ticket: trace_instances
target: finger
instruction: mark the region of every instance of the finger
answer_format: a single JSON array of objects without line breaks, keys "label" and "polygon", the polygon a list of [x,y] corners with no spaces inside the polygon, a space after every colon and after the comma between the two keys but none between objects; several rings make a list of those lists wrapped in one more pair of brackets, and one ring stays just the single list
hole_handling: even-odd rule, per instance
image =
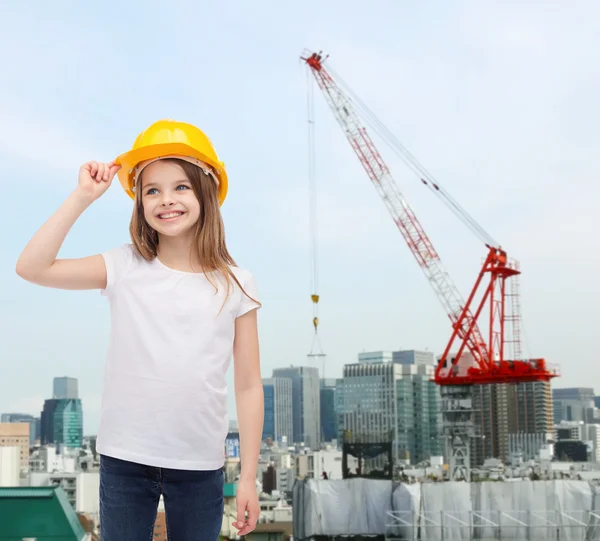
[{"label": "finger", "polygon": [[238,526],[235,527],[240,528],[245,525],[245,516],[246,502],[240,502],[237,506],[237,522]]},{"label": "finger", "polygon": [[114,165],[114,164],[110,166],[109,175],[109,179],[112,179],[117,172],[121,169],[121,166],[119,165]]},{"label": "finger", "polygon": [[93,178],[95,178],[98,170],[98,164],[96,161],[92,161],[89,165],[90,166],[89,170],[90,172],[90,176]]},{"label": "finger", "polygon": [[249,509],[247,521],[247,526],[251,532],[255,528],[258,519],[258,515],[259,513],[257,508],[251,507],[253,508]]},{"label": "finger", "polygon": [[240,536],[246,535],[251,532],[255,529],[255,524],[253,524],[247,523],[238,533],[239,537]]},{"label": "finger", "polygon": [[238,536],[241,536],[239,537],[246,535],[252,531],[253,529],[254,528],[250,528],[249,525],[245,525],[243,528],[238,531]]},{"label": "finger", "polygon": [[241,528],[238,533],[239,537],[245,535],[251,532],[255,529],[258,517],[258,513],[253,511],[249,510],[248,517],[243,524],[240,524]]},{"label": "finger", "polygon": [[94,177],[97,182],[98,182],[102,179],[103,169],[103,165],[100,161],[97,165],[97,168],[96,173]]}]

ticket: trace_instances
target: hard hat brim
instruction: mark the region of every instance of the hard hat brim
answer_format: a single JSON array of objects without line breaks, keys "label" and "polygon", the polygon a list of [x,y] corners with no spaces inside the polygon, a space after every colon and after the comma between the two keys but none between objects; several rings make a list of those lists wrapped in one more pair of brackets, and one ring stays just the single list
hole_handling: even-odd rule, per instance
[{"label": "hard hat brim", "polygon": [[122,167],[117,174],[122,187],[131,199],[135,199],[135,194],[133,190],[134,168],[141,162],[164,156],[177,155],[188,156],[196,158],[207,163],[214,169],[219,181],[218,195],[220,206],[224,202],[228,189],[228,180],[225,168],[223,163],[217,163],[208,156],[183,143],[165,143],[146,146],[137,149],[133,149],[118,156],[114,162]]}]

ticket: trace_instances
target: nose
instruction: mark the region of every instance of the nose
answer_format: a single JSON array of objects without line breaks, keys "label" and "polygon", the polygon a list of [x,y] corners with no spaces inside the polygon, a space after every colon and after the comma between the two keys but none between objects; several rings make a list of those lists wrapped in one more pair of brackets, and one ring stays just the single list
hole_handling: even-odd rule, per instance
[{"label": "nose", "polygon": [[175,202],[172,196],[173,195],[167,194],[169,193],[164,193],[161,198],[161,206],[167,207],[172,206]]}]

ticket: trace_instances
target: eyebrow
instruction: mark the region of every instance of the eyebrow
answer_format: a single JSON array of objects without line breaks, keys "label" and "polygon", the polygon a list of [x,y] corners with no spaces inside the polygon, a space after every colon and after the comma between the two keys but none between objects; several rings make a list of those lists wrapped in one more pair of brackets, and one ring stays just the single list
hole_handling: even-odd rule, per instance
[{"label": "eyebrow", "polygon": [[[172,180],[172,184],[184,183],[190,183],[190,181],[186,178],[182,179],[177,179],[173,181]],[[157,183],[153,182],[149,182],[143,184],[142,188],[145,189],[150,187],[157,186]]]}]

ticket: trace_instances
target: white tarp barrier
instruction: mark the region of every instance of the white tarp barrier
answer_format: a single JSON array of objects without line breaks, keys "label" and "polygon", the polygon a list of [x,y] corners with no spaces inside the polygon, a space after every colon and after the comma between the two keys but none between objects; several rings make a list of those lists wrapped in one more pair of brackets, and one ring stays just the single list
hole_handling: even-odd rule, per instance
[{"label": "white tarp barrier", "polygon": [[470,538],[470,527],[469,516],[472,509],[471,500],[471,484],[463,482],[446,482],[442,483],[427,483],[422,485],[422,503],[421,512],[418,517],[418,525],[421,531],[421,538],[430,541],[442,540],[447,541],[463,541]]},{"label": "white tarp barrier", "polygon": [[318,535],[332,536],[347,535],[385,535],[390,538],[435,541],[462,541],[468,539],[487,539],[543,541],[583,541],[600,538],[600,488],[585,481],[558,480],[550,481],[516,481],[469,483],[457,482],[414,484],[400,484],[382,480],[350,479],[341,481],[312,480],[298,481],[294,487],[294,534],[296,539],[305,539]]},{"label": "white tarp barrier", "polygon": [[588,527],[588,539],[600,539],[600,487],[596,485],[592,485],[591,488],[593,492],[592,501],[592,508],[590,512],[589,522]]},{"label": "white tarp barrier", "polygon": [[531,541],[551,541],[557,539],[568,541],[585,540],[587,523],[592,504],[593,489],[586,481],[528,481],[485,483],[474,484],[473,507],[479,510],[478,517],[474,517],[474,532],[482,538],[517,539],[527,539]]},{"label": "white tarp barrier", "polygon": [[393,510],[389,516],[387,521],[386,536],[399,539],[416,540],[418,535],[417,521],[415,519],[420,512],[421,508],[421,484],[398,484],[395,488],[392,496]]},{"label": "white tarp barrier", "polygon": [[[389,512],[392,508],[392,484],[388,481],[370,480],[358,478],[345,480],[317,480],[311,479],[296,483],[294,487],[294,527],[295,537],[299,536],[297,530],[303,533],[301,539],[319,535],[353,535],[357,534],[370,535],[383,534]],[[296,499],[303,515],[300,521],[296,520]]]}]

